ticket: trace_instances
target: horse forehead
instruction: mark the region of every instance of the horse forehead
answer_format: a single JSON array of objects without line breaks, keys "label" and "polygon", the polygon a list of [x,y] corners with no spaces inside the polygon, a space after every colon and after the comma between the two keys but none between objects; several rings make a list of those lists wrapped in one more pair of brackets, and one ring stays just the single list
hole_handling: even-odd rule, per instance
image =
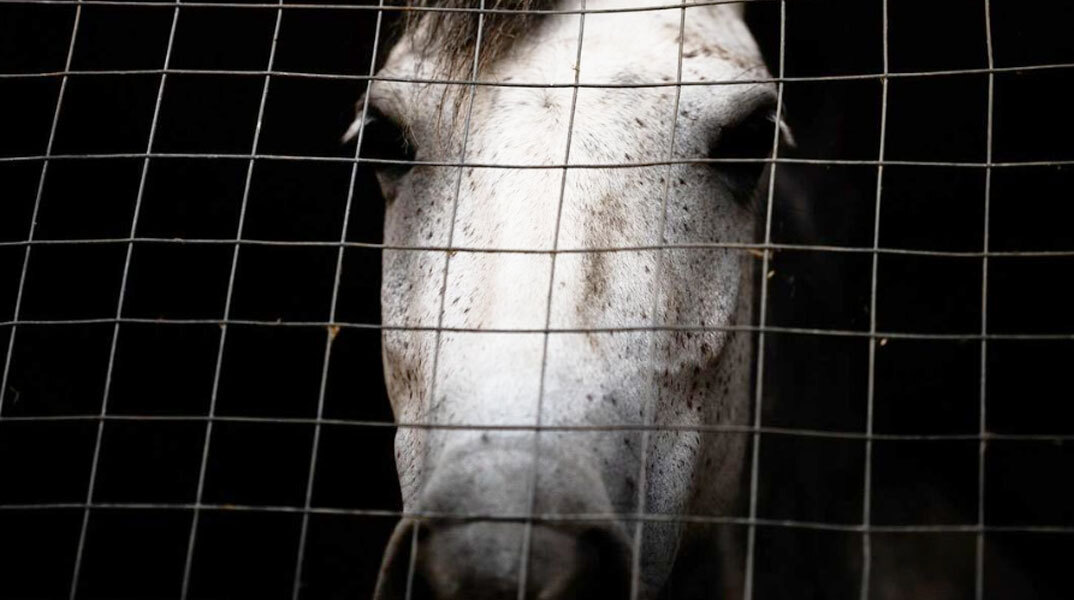
[{"label": "horse forehead", "polygon": [[[680,55],[683,80],[726,80],[764,71],[763,59],[737,8],[733,5],[699,5],[686,10],[665,8],[648,11],[635,9],[666,6],[661,0],[588,0],[586,8],[592,10],[628,9],[624,12],[587,12],[583,28],[576,14],[551,15],[534,30],[519,38],[514,49],[487,66],[477,79],[540,85],[570,83],[578,76],[582,83],[600,85],[669,84],[679,77]],[[456,79],[442,72],[442,65],[428,58],[429,54],[416,51],[408,35],[392,49],[381,73],[389,79],[399,78],[405,81],[379,81],[373,87],[372,96],[412,118],[441,94],[430,94],[429,86],[410,83],[405,79]],[[579,8],[567,1],[559,8],[567,10]]]}]

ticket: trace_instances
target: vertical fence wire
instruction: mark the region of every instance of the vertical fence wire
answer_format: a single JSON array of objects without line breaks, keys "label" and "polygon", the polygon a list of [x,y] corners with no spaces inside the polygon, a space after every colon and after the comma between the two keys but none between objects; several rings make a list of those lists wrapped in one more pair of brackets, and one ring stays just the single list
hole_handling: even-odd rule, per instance
[{"label": "vertical fence wire", "polygon": [[[230,318],[239,256],[257,152],[262,128],[262,122],[272,75],[265,74],[246,172],[231,262],[222,323],[215,364],[208,416],[206,423],[194,505],[185,557],[180,598],[184,600],[189,596],[193,561],[204,493],[213,428],[213,421],[217,406],[224,354],[228,330],[227,320]],[[271,72],[274,64],[283,11],[277,8],[268,61],[267,71]],[[283,0],[279,0],[279,4],[283,5]]]},{"label": "vertical fence wire", "polygon": [[[866,430],[863,482],[861,551],[862,571],[860,583],[860,600],[868,600],[871,585],[872,557],[871,523],[872,519],[873,436],[874,420],[877,337],[877,311],[879,263],[880,231],[882,208],[884,166],[888,109],[888,78],[884,76],[881,80],[881,108],[878,159],[874,213],[873,248],[870,283],[870,318],[867,385]],[[883,74],[889,73],[888,0],[881,0],[882,10],[882,36]]]},{"label": "vertical fence wire", "polygon": [[[100,409],[101,418],[98,422],[86,495],[86,505],[83,511],[69,594],[71,600],[76,597],[80,576],[91,511],[95,490],[105,426],[105,418],[109,403],[122,315],[138,223],[152,151],[159,120],[160,110],[167,80],[167,72],[161,74],[146,147],[147,156],[143,160],[138,189],[129,229],[129,234],[116,306],[114,323],[110,344],[106,374]],[[180,9],[180,0],[175,1],[163,66],[167,71],[171,59]]]},{"label": "vertical fence wire", "polygon": [[65,63],[65,74],[62,76],[45,151],[36,191],[22,264],[9,337],[2,378],[0,382],[0,415],[2,415],[8,388],[8,383],[19,320],[21,315],[22,304],[33,242],[35,238],[37,223],[46,179],[62,106],[68,82],[72,64],[77,35],[83,6],[79,3],[75,8],[73,21]]},{"label": "vertical fence wire", "polygon": [[984,0],[984,13],[986,45],[988,66],[990,70],[988,77],[986,143],[986,157],[985,182],[982,245],[983,243],[981,301],[980,383],[979,394],[979,431],[977,476],[978,480],[977,495],[977,531],[975,543],[975,570],[974,591],[976,600],[982,600],[984,593],[985,507],[985,476],[987,441],[987,356],[988,344],[986,336],[988,329],[987,313],[988,305],[988,281],[990,237],[990,225],[993,143],[994,101],[994,59],[990,0]]},{"label": "vertical fence wire", "polygon": [[779,152],[783,107],[786,37],[786,0],[780,0],[779,35],[779,68],[775,122],[773,137],[766,204],[764,243],[761,276],[761,292],[759,305],[757,347],[756,379],[754,385],[755,396],[753,406],[753,432],[751,436],[751,455],[748,526],[743,599],[753,600],[756,554],[756,539],[759,487],[760,433],[763,422],[763,408],[765,349],[765,328],[767,321],[769,267],[772,250],[768,247],[771,243],[776,171]]},{"label": "vertical fence wire", "polygon": [[[307,541],[317,463],[331,356],[334,341],[339,331],[338,327],[329,326],[327,331],[318,396],[316,414],[299,539],[292,586],[292,600],[299,600]],[[369,105],[372,82],[369,82],[363,101],[361,112],[357,120],[360,124],[357,134],[354,156],[355,160],[351,167],[335,268],[329,315],[329,322],[335,322],[342,277],[343,263],[352,209],[358,166],[357,160],[361,151]],[[377,11],[369,72],[371,76],[375,73],[380,39],[383,12]],[[385,0],[379,0],[379,6],[383,7]]]},{"label": "vertical fence wire", "polygon": [[549,282],[546,301],[545,332],[542,337],[542,358],[539,373],[539,379],[532,447],[533,457],[531,470],[528,482],[528,509],[522,536],[517,594],[517,600],[525,600],[532,543],[533,525],[532,517],[536,511],[537,494],[540,464],[540,436],[542,425],[545,383],[550,333],[552,303],[559,243],[561,220],[565,194],[578,96],[585,25],[586,0],[580,0],[579,26],[575,60],[571,103],[569,111],[564,156],[554,227],[552,250],[549,256],[550,260]]},{"label": "vertical fence wire", "polygon": [[[467,167],[459,166],[456,179],[447,234],[447,241],[439,295],[439,303],[428,402],[430,407],[435,406],[436,389],[448,282],[453,242],[463,175]],[[459,162],[464,165],[469,139],[474,100],[476,95],[483,29],[485,22],[485,0],[480,0],[477,16],[478,24],[475,36],[473,60],[471,66],[470,81],[467,88],[468,97],[459,157]],[[413,589],[419,538],[418,533],[419,524],[415,524],[412,535],[405,589],[405,600],[411,600]],[[432,412],[426,412],[427,423],[433,416]]]},{"label": "vertical fence wire", "polygon": [[[646,428],[641,433],[639,471],[636,504],[639,517],[645,515],[647,508],[649,446],[651,442],[649,427],[652,423],[660,388],[656,361],[659,332],[654,330],[649,333],[649,359],[652,378],[650,397],[643,401],[643,424]],[[674,157],[682,84],[683,51],[685,40],[686,6],[680,9],[674,100],[672,107],[671,127],[667,155],[669,161]],[[645,520],[638,518],[634,525],[632,549],[630,599],[637,600],[641,592],[641,561]],[[660,211],[657,230],[657,246],[666,244],[667,205],[670,192],[671,173],[673,166],[670,162],[665,169]],[[652,301],[649,312],[654,329],[658,324],[658,313],[661,281],[663,273],[663,250],[657,249],[655,253],[656,260],[652,280]]]}]

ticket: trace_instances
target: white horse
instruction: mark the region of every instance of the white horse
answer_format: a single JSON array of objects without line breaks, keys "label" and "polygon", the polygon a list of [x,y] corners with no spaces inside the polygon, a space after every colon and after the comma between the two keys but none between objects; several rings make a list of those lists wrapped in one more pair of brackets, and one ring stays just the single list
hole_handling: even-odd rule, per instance
[{"label": "white horse", "polygon": [[[735,327],[752,324],[756,257],[733,245],[754,242],[766,181],[763,162],[691,162],[685,159],[768,156],[775,141],[776,87],[756,80],[770,77],[738,4],[701,3],[687,9],[638,10],[662,4],[657,0],[487,0],[486,8],[536,8],[554,11],[537,17],[487,13],[480,20],[475,13],[425,13],[404,30],[370,88],[352,131],[367,156],[437,163],[412,167],[383,163],[377,173],[387,204],[382,296],[384,370],[398,429],[395,458],[406,512],[386,552],[377,592],[379,598],[426,597],[447,598],[693,597],[740,593],[743,583],[743,538],[736,529],[677,523],[676,515],[742,516],[749,435],[704,428],[750,424],[753,336]],[[440,83],[474,76],[499,87]],[[477,7],[452,0],[429,5]],[[719,84],[676,86],[677,81]]]}]

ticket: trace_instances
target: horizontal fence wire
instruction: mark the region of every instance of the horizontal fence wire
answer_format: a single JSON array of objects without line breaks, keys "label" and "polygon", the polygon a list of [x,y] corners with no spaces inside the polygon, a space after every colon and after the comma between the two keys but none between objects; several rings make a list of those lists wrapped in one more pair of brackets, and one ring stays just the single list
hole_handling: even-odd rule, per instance
[{"label": "horizontal fence wire", "polygon": [[726,80],[696,80],[648,82],[523,82],[498,80],[433,78],[273,70],[194,69],[189,68],[74,70],[0,73],[0,79],[32,79],[70,76],[85,77],[157,75],[168,74],[204,76],[264,77],[269,76],[282,78],[410,83],[426,85],[445,85],[540,89],[582,88],[587,89],[641,89],[671,87],[712,87],[768,84],[855,81],[876,81],[969,75],[987,75],[1073,69],[1074,63],[1051,63],[1017,66],[858,74],[745,78]]},{"label": "horizontal fence wire", "polygon": [[[700,0],[692,2],[635,7],[560,9],[524,9],[472,7],[459,7],[363,4],[313,3],[247,3],[225,2],[182,2],[183,8],[229,8],[315,10],[352,10],[373,12],[422,13],[460,13],[483,14],[550,15],[603,14],[647,12],[732,4],[771,3],[779,0]],[[0,4],[80,5],[89,6],[97,5],[108,6],[169,7],[174,5],[163,1],[127,0],[0,0]]]},{"label": "horizontal fence wire", "polygon": [[418,252],[447,252],[452,253],[540,255],[557,254],[587,254],[676,250],[702,250],[725,249],[746,251],[760,258],[763,251],[819,252],[853,254],[880,254],[958,258],[1000,257],[1005,258],[1041,258],[1074,256],[1074,249],[1066,250],[956,251],[885,247],[868,247],[810,244],[718,242],[671,243],[597,247],[563,248],[555,249],[425,245],[405,245],[352,241],[201,238],[166,237],[135,237],[44,239],[9,241],[0,241],[0,247],[106,245],[133,243],[150,245],[205,246],[240,244],[244,246],[340,248]]},{"label": "horizontal fence wire", "polygon": [[619,432],[672,431],[727,434],[761,434],[773,436],[868,441],[920,441],[924,442],[981,441],[1036,442],[1061,443],[1074,441],[1074,434],[1060,434],[1034,433],[1030,434],[986,432],[979,433],[928,434],[869,433],[863,432],[783,427],[715,424],[677,425],[673,424],[651,425],[634,423],[569,425],[565,424],[499,424],[408,422],[329,418],[179,415],[84,414],[80,415],[0,416],[0,422],[90,422],[105,421],[128,422],[181,422],[202,423],[213,422],[263,424],[322,425],[368,428],[521,432],[541,431],[560,432]]},{"label": "horizontal fence wire", "polygon": [[115,153],[96,153],[2,156],[0,163],[78,160],[139,159],[149,158],[158,159],[249,160],[270,160],[303,162],[362,163],[387,166],[473,168],[525,170],[596,169],[623,169],[688,164],[794,164],[828,166],[882,166],[939,167],[972,168],[983,169],[1033,167],[1062,167],[1074,165],[1074,159],[1039,161],[980,162],[966,161],[939,161],[840,159],[789,158],[718,158],[698,157],[645,161],[605,163],[542,164],[526,163],[521,164],[453,161],[427,161],[384,159],[360,157],[267,154],[255,153],[204,153],[119,152]]},{"label": "horizontal fence wire", "polygon": [[894,332],[802,327],[734,325],[637,325],[574,327],[471,327],[348,322],[264,320],[252,319],[101,317],[63,319],[20,319],[0,321],[0,328],[16,326],[57,326],[125,323],[153,325],[197,325],[274,327],[279,328],[316,328],[390,331],[507,334],[608,334],[639,332],[753,332],[877,339],[883,344],[888,340],[1007,340],[1074,341],[1074,333],[928,333]]},{"label": "horizontal fence wire", "polygon": [[620,512],[588,513],[546,513],[496,514],[485,512],[470,513],[324,507],[306,507],[281,505],[182,503],[97,502],[91,504],[75,502],[55,502],[53,503],[0,505],[0,511],[69,510],[77,509],[191,511],[248,512],[421,519],[463,522],[477,520],[521,523],[530,520],[536,522],[559,523],[614,521],[664,523],[712,524],[812,530],[853,533],[913,533],[924,534],[947,533],[1017,533],[1074,535],[1074,526],[1042,525],[995,525],[957,524],[863,525],[859,523],[850,523],[708,515]]}]

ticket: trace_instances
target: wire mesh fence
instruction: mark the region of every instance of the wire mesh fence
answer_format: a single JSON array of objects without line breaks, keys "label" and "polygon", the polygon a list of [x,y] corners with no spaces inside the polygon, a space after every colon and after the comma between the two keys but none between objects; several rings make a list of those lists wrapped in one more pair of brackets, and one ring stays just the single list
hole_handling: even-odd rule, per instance
[{"label": "wire mesh fence", "polygon": [[[659,433],[669,427],[645,423],[461,425],[395,421],[388,408],[379,359],[383,331],[544,334],[555,335],[672,331],[738,331],[758,340],[752,424],[693,427],[701,434],[738,434],[751,438],[747,509],[740,515],[661,514],[640,509],[629,514],[525,514],[509,518],[529,522],[625,520],[639,537],[642,522],[710,523],[747,529],[746,597],[785,597],[781,579],[790,548],[804,548],[849,573],[831,596],[892,597],[872,586],[873,570],[905,559],[904,535],[928,538],[950,558],[926,560],[924,567],[968,575],[975,598],[1017,593],[1065,597],[1061,560],[1074,532],[1070,411],[1064,376],[1074,340],[1069,294],[1061,286],[1074,255],[1070,231],[1070,126],[1038,105],[1055,101],[1074,68],[1074,55],[1050,29],[1063,15],[1030,14],[992,0],[951,3],[920,23],[924,2],[838,4],[750,0],[754,33],[769,49],[770,78],[691,82],[676,80],[632,83],[589,81],[524,82],[483,80],[475,64],[468,79],[394,78],[376,74],[392,19],[413,11],[509,14],[511,9],[341,4],[4,0],[0,88],[12,104],[0,153],[0,281],[5,281],[0,327],[6,338],[0,401],[0,515],[3,597],[338,597],[369,594],[390,528],[403,513],[392,463],[392,434],[401,428]],[[568,146],[560,164],[384,160],[338,142],[367,83],[378,79],[405,83],[562,89],[668,88],[773,83],[800,145],[779,142],[765,159],[683,158],[661,148],[651,157],[606,164],[572,162]],[[625,246],[526,248],[393,245],[379,237],[384,208],[370,166],[403,163],[438,168],[573,170],[643,168],[746,161],[769,165],[764,235],[754,243],[656,243]],[[652,321],[580,328],[544,327],[459,327],[438,323],[381,323],[377,300],[381,251],[549,255],[713,249],[754,253],[762,276],[756,325],[681,327]],[[635,8],[585,6],[535,12],[578,16],[580,65],[586,17],[617,12],[671,10],[728,3],[722,0]],[[816,229],[806,236],[789,224],[794,210],[815,211]],[[809,209],[780,204],[795,184],[811,190]],[[819,260],[839,279],[837,287],[814,272]],[[790,475],[791,461],[817,463]]]}]

